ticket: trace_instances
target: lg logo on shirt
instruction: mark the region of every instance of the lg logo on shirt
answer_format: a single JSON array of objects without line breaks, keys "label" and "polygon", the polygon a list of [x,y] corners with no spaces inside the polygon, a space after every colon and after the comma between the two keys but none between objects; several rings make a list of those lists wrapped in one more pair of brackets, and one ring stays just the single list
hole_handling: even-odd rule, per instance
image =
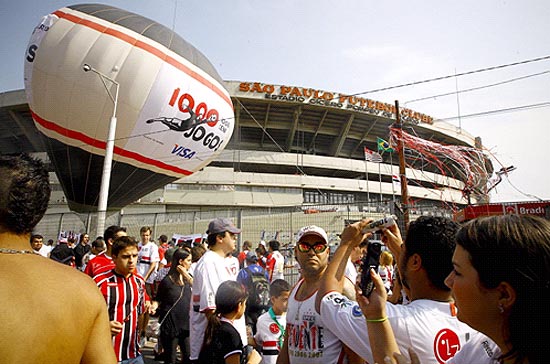
[{"label": "lg logo on shirt", "polygon": [[458,335],[450,329],[443,329],[439,331],[434,340],[434,353],[438,363],[443,364],[448,360],[454,356],[460,349],[460,341]]}]

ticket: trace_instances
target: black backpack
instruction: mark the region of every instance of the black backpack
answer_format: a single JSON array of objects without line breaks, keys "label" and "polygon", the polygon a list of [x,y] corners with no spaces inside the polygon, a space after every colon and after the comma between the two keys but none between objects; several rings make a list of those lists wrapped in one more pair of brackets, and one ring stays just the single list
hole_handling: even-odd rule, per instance
[{"label": "black backpack", "polygon": [[248,300],[247,305],[252,309],[267,309],[270,305],[270,297],[269,290],[270,286],[268,281],[265,275],[265,271],[263,270],[257,273],[253,272],[248,268],[244,268],[247,272],[249,276],[248,291]]}]

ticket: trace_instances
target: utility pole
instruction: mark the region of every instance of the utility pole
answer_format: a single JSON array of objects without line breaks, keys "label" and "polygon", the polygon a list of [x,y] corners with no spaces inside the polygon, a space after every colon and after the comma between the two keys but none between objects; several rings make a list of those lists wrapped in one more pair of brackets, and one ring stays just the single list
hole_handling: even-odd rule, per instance
[{"label": "utility pole", "polygon": [[[109,124],[102,175],[99,194],[98,209],[98,218],[96,232],[96,236],[102,236],[104,233],[106,217],[112,166],[112,163],[114,151],[117,120],[116,114],[120,84],[116,81],[88,64],[83,64],[83,71],[87,72],[91,71],[99,76],[109,96],[113,102],[113,112]],[[115,96],[112,95],[110,89],[107,85],[106,80],[115,86]]]},{"label": "utility pole", "polygon": [[397,150],[399,161],[400,180],[401,184],[402,208],[403,212],[404,222],[405,229],[408,229],[409,223],[409,203],[407,183],[404,150],[404,144],[402,136],[402,123],[400,117],[399,104],[398,100],[395,101],[396,117],[396,129],[398,129],[398,141]]}]

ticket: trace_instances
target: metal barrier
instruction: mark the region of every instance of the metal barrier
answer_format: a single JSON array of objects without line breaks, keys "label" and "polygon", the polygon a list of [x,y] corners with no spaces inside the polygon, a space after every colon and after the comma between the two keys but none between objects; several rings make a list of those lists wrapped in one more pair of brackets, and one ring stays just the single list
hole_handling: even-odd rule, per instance
[{"label": "metal barrier", "polygon": [[[278,240],[282,246],[294,243],[296,234],[301,227],[309,225],[317,225],[325,229],[329,237],[329,242],[332,246],[339,240],[338,235],[343,229],[347,222],[365,218],[379,218],[387,214],[396,212],[376,207],[369,208],[365,211],[361,211],[354,205],[335,205],[299,206],[280,208],[239,208],[161,213],[125,214],[121,212],[113,213],[107,217],[105,226],[118,225],[126,227],[129,235],[139,237],[139,231],[142,226],[151,226],[154,240],[163,233],[170,238],[173,234],[187,235],[196,234],[204,234],[211,219],[218,217],[224,217],[232,219],[236,226],[243,230],[239,237],[238,249],[245,240],[251,241],[254,245],[260,241]],[[96,221],[94,213],[85,214],[71,213],[64,213],[46,214],[36,227],[34,232],[43,235],[45,240],[52,239],[56,241],[60,233],[73,234],[77,235],[86,232],[93,232],[91,224]],[[416,216],[425,215],[452,216],[452,210],[428,205],[425,209],[417,211],[410,216],[413,220]]]}]

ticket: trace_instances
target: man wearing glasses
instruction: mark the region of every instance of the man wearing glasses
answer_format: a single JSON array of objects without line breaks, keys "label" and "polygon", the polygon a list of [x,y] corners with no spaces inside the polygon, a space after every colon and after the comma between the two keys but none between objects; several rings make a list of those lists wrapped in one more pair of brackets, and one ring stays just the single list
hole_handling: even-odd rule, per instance
[{"label": "man wearing glasses", "polygon": [[[348,363],[361,362],[359,357],[345,348],[336,336],[324,328],[319,316],[315,309],[315,298],[322,277],[328,265],[329,252],[328,245],[328,237],[325,230],[314,225],[301,228],[297,235],[297,244],[295,248],[295,255],[302,271],[302,278],[294,287],[289,297],[287,316],[287,324],[285,332],[285,341],[277,362],[278,364],[295,363],[341,363],[348,354]],[[353,283],[347,281],[350,291],[354,291]]]}]

